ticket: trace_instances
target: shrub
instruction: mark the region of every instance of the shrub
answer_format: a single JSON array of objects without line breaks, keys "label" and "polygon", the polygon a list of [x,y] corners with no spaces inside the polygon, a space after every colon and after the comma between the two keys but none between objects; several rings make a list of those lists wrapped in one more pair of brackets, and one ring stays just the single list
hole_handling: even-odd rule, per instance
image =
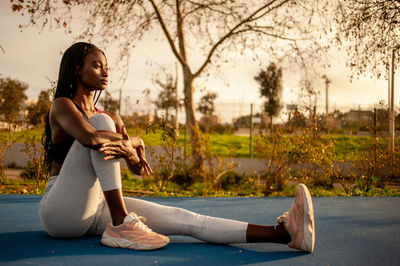
[{"label": "shrub", "polygon": [[186,164],[182,164],[180,165],[176,165],[174,172],[173,170],[173,175],[171,179],[172,182],[176,184],[181,188],[185,190],[189,188],[194,184],[195,180],[199,180],[200,178],[199,174],[198,173],[194,168],[190,167],[189,168]]},{"label": "shrub", "polygon": [[389,181],[394,181],[400,179],[400,170],[398,166],[400,165],[400,146],[396,144],[393,153],[388,151],[388,140],[385,138],[370,137],[368,147],[364,153],[363,159],[353,163],[354,168],[359,172],[359,176],[352,175],[353,179],[351,181],[355,183],[355,188],[366,192],[374,188],[384,188]]},{"label": "shrub", "polygon": [[322,138],[319,128],[316,125],[305,128],[302,134],[290,136],[284,135],[282,130],[275,128],[272,133],[256,139],[256,151],[266,159],[267,157],[265,175],[264,173],[265,187],[264,194],[268,195],[274,191],[281,191],[287,178],[291,175],[298,177],[311,186],[322,186],[331,188],[334,181],[333,177],[337,174],[333,166],[336,158],[335,156],[333,142],[328,139]]},{"label": "shrub", "polygon": [[15,127],[13,127],[9,126],[9,128],[5,137],[4,140],[2,139],[0,143],[0,177],[4,177],[4,172],[6,168],[7,167],[3,164],[6,153],[9,147],[15,142],[15,138],[16,132]]},{"label": "shrub", "polygon": [[29,159],[28,163],[23,169],[20,176],[25,179],[34,179],[39,186],[43,182],[47,182],[48,176],[48,169],[46,166],[44,159],[44,148],[42,145],[38,144],[35,138],[32,138],[30,143],[25,143],[25,149],[21,150],[28,155]]},{"label": "shrub", "polygon": [[150,132],[150,131],[154,132],[157,130],[161,130],[161,134],[160,138],[162,142],[163,150],[163,154],[157,154],[153,151],[153,158],[156,158],[156,163],[155,168],[158,169],[154,174],[152,179],[157,190],[162,192],[166,189],[168,184],[172,179],[174,175],[175,166],[182,158],[176,156],[176,152],[177,130],[173,125],[169,123],[164,119],[161,118],[157,124],[152,124],[147,128],[146,133]]},{"label": "shrub", "polygon": [[226,173],[225,173],[220,177],[219,182],[218,182],[221,189],[225,190],[229,190],[236,189],[245,185],[248,180],[248,178],[247,176],[243,174],[239,174],[235,172],[231,171]]}]

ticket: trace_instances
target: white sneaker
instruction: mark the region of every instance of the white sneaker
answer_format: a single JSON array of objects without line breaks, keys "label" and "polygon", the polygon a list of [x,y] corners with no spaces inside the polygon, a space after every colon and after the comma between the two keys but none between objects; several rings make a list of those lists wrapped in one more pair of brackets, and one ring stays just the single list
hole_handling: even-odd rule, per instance
[{"label": "white sneaker", "polygon": [[277,223],[283,223],[286,229],[289,233],[291,237],[292,241],[287,245],[292,248],[297,249],[308,252],[313,252],[315,240],[314,220],[314,216],[313,207],[311,196],[307,188],[304,184],[298,184],[297,189],[296,196],[293,204],[289,211],[277,218]]},{"label": "white sneaker", "polygon": [[107,246],[114,247],[118,247],[137,250],[151,250],[158,249],[163,247],[169,243],[169,238],[163,235],[154,232],[142,222],[145,222],[145,218],[137,215],[133,213],[129,213],[124,220],[122,224],[118,226],[113,226],[111,222],[107,225],[105,230],[102,236],[101,243]]}]

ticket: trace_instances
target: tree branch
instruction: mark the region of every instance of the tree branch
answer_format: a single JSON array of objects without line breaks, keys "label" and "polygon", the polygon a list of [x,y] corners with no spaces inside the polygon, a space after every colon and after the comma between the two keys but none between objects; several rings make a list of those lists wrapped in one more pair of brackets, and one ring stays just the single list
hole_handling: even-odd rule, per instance
[{"label": "tree branch", "polygon": [[176,0],[176,7],[177,31],[179,46],[181,56],[184,61],[187,62],[187,60],[185,48],[185,42],[183,30],[183,20],[182,16],[180,0]]},{"label": "tree branch", "polygon": [[[226,40],[233,35],[238,28],[245,24],[255,20],[252,18],[270,6],[276,1],[272,0],[267,4],[261,7],[255,11],[245,19],[241,21],[235,26],[227,33],[216,43],[214,44],[206,58],[206,59],[194,75],[194,77],[196,77],[200,75],[205,68],[209,63],[211,59],[211,58],[218,47]],[[263,13],[264,15],[276,8],[288,2],[290,0],[286,0],[282,2],[276,7],[274,7]],[[257,19],[259,18],[261,17],[257,17]]]},{"label": "tree branch", "polygon": [[170,35],[170,34],[162,17],[159,11],[157,6],[154,2],[153,0],[149,0],[152,5],[155,12],[157,16],[158,21],[159,21],[163,31],[172,50],[174,54],[179,61],[183,66],[187,66],[187,64],[180,54],[179,53],[176,48],[173,40]]},{"label": "tree branch", "polygon": [[248,32],[250,31],[251,32],[259,33],[265,35],[279,39],[296,42],[296,41],[303,40],[307,40],[307,38],[301,38],[297,39],[289,37],[277,35],[277,34],[267,32],[263,30],[255,28],[249,28],[241,30],[240,30],[236,32],[232,33],[232,35],[237,35],[241,33]]},{"label": "tree branch", "polygon": [[193,13],[195,13],[200,10],[204,9],[208,9],[217,13],[219,13],[225,16],[227,16],[231,15],[231,13],[216,9],[211,6],[217,6],[221,5],[226,4],[226,1],[223,1],[219,3],[216,3],[212,2],[211,4],[207,3],[208,4],[200,3],[196,3],[190,0],[187,2],[195,6],[192,10],[186,12],[183,18],[185,19],[185,18]]}]

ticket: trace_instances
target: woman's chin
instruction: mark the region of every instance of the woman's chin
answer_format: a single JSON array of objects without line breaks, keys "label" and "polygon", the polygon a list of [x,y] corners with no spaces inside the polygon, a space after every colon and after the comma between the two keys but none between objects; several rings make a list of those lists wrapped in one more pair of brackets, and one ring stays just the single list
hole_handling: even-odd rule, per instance
[{"label": "woman's chin", "polygon": [[103,85],[101,86],[94,89],[96,90],[103,91],[107,89],[107,85]]}]

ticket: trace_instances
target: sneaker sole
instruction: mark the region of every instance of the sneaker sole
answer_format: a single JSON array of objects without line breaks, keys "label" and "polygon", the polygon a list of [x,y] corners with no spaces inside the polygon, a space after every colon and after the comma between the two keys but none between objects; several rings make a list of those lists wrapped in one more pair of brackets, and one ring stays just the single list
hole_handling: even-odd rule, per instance
[{"label": "sneaker sole", "polygon": [[304,184],[300,184],[297,186],[300,186],[303,197],[304,209],[304,219],[303,223],[304,227],[303,229],[304,235],[303,240],[301,244],[301,250],[309,252],[313,252],[315,240],[314,219],[313,205],[312,202],[311,196],[307,188]]},{"label": "sneaker sole", "polygon": [[102,244],[110,247],[119,248],[117,247],[135,250],[152,250],[159,249],[163,247],[169,243],[169,241],[165,243],[162,243],[158,245],[147,245],[141,244],[137,242],[132,242],[126,239],[120,238],[114,238],[110,236],[104,232],[101,241]]}]

